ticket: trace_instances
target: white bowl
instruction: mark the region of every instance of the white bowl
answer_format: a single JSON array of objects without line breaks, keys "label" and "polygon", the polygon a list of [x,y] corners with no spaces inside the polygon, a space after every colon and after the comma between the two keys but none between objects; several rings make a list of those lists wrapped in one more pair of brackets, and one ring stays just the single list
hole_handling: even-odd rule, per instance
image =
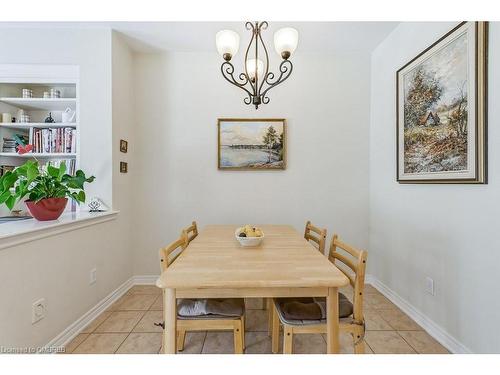
[{"label": "white bowl", "polygon": [[264,234],[262,231],[262,236],[260,237],[239,237],[238,234],[244,230],[241,227],[236,229],[235,234],[236,239],[237,239],[241,246],[248,247],[252,247],[259,246],[264,238]]}]

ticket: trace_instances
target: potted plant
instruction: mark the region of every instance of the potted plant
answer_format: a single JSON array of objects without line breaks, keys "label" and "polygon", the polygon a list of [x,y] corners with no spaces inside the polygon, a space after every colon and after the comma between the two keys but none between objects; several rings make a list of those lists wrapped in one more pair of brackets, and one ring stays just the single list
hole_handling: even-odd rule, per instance
[{"label": "potted plant", "polygon": [[[38,161],[35,157],[34,160],[29,160],[20,166],[11,171],[7,171],[4,175],[0,177],[0,204],[5,204],[11,211],[16,204],[27,196],[26,205],[33,217],[40,221],[55,220],[59,218],[66,206],[68,198],[74,199],[77,203],[85,202],[84,182],[90,183],[96,178],[93,176],[87,178],[82,170],[77,170],[74,176],[67,174],[65,162],[61,162],[60,167],[55,167],[50,165],[44,166],[40,166]],[[18,154],[24,154],[32,151],[32,145],[18,146]]]}]

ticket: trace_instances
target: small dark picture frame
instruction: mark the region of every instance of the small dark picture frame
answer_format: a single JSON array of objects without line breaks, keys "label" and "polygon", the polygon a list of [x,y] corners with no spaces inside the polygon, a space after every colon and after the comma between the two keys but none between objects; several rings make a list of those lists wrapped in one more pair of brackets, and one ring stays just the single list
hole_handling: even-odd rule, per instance
[{"label": "small dark picture frame", "polygon": [[120,141],[120,152],[127,153],[128,149],[128,142],[122,139]]},{"label": "small dark picture frame", "polygon": [[127,173],[128,171],[128,163],[126,162],[120,162],[120,173]]}]

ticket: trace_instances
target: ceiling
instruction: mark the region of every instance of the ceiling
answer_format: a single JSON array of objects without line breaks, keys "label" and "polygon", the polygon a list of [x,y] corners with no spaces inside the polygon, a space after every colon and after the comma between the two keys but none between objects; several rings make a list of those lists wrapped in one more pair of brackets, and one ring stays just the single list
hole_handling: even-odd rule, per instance
[{"label": "ceiling", "polygon": [[[191,51],[215,51],[215,33],[222,29],[232,29],[240,34],[242,44],[246,45],[249,38],[249,33],[244,26],[244,22],[176,22],[154,23],[137,23],[112,23],[112,28],[123,34],[132,49],[138,51],[145,52],[150,49],[156,50]],[[270,22],[267,30],[263,32],[262,36],[270,42],[275,31],[283,26],[291,26],[299,30],[299,48],[305,52],[324,52],[337,53],[341,51],[372,51],[398,24],[394,22],[277,22]]]},{"label": "ceiling", "polygon": [[[232,29],[240,34],[242,46],[247,44],[249,37],[249,33],[244,26],[244,22],[93,22],[77,23],[65,22],[57,23],[49,22],[45,23],[39,22],[30,23],[24,22],[0,23],[0,27],[67,28],[110,27],[120,33],[134,51],[141,52],[170,51],[190,52],[201,51],[215,51],[215,33],[222,29]],[[288,26],[296,28],[299,32],[299,47],[301,52],[315,53],[370,52],[399,24],[395,22],[269,22],[269,28],[263,32],[263,38],[271,43],[274,32],[281,27]]]}]

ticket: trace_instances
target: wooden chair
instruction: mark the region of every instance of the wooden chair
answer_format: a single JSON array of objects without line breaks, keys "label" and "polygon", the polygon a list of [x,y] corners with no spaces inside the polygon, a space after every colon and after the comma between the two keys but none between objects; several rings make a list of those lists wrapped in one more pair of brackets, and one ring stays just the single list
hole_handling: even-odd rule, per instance
[{"label": "wooden chair", "polygon": [[305,228],[304,238],[309,241],[315,242],[315,247],[324,255],[326,240],[327,230],[319,228],[315,226],[309,221],[307,221]]},{"label": "wooden chair", "polygon": [[[329,260],[337,266],[348,278],[353,289],[353,304],[343,294],[339,293],[340,332],[347,332],[352,335],[354,347],[354,352],[357,354],[364,353],[364,342],[365,326],[363,314],[364,283],[367,257],[367,251],[359,250],[339,240],[335,233],[332,240],[329,253]],[[303,319],[300,321],[291,321],[285,319],[281,306],[281,302],[292,301],[295,299],[276,299],[273,308],[272,335],[272,349],[273,353],[278,353],[280,322],[284,328],[284,339],[283,350],[284,354],[291,354],[293,345],[293,335],[304,333],[327,333],[326,319],[316,320],[311,320]],[[337,250],[342,249],[342,253]],[[344,316],[341,315],[344,310]]]},{"label": "wooden chair", "polygon": [[[243,313],[239,316],[211,315],[204,315],[192,317],[185,317],[177,314],[177,350],[182,351],[184,348],[186,331],[228,330],[234,331],[234,350],[235,354],[242,354],[245,347],[244,316],[244,299],[238,299],[238,303],[241,304]],[[161,271],[164,272],[182,253],[188,244],[187,241],[188,239],[187,230],[183,230],[180,238],[159,251]],[[178,305],[183,301],[178,299]],[[193,221],[194,228],[196,231],[196,226]],[[162,345],[166,344],[162,340]],[[165,297],[163,291],[163,298]]]},{"label": "wooden chair", "polygon": [[[307,241],[315,243],[312,245],[317,248],[320,253],[324,254],[326,241],[327,231],[326,229],[322,229],[313,225],[310,221],[306,222],[304,237]],[[272,298],[268,298],[263,305],[264,305],[268,312],[268,335],[271,336],[272,332],[272,324],[273,314],[272,309],[273,302]]]},{"label": "wooden chair", "polygon": [[193,221],[191,225],[188,227],[182,230],[182,236],[185,237],[186,243],[185,247],[187,247],[191,241],[197,237],[198,233],[197,225],[196,221]]}]

